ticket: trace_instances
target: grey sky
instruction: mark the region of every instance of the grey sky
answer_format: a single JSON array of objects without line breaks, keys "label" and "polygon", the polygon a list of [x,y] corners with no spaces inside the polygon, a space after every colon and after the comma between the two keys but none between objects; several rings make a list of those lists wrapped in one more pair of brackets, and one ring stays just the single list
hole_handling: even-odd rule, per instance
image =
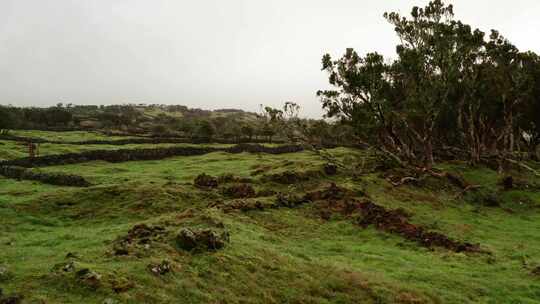
[{"label": "grey sky", "polygon": [[[326,75],[320,71],[320,58],[326,51],[335,56],[341,55],[346,47],[353,47],[362,53],[375,50],[392,56],[396,40],[392,28],[381,16],[386,10],[408,13],[413,5],[425,5],[428,1],[406,0],[202,0],[196,1],[168,0],[0,0],[0,104],[27,105],[51,105],[60,102],[80,104],[147,103],[181,104],[200,108],[240,108],[256,111],[260,103],[278,106],[289,99],[302,105],[304,115],[315,117],[322,114],[315,92],[326,86]],[[540,52],[540,41],[537,37],[540,29],[540,0],[454,0],[458,18],[483,30],[498,29],[521,49]]]}]

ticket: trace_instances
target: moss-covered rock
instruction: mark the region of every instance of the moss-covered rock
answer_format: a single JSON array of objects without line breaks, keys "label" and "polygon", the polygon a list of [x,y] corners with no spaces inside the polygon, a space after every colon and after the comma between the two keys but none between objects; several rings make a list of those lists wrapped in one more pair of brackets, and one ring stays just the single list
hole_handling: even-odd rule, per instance
[{"label": "moss-covered rock", "polygon": [[205,229],[197,230],[189,228],[184,228],[179,231],[176,240],[177,244],[180,248],[184,250],[191,251],[196,249],[203,250],[215,250],[222,249],[228,243],[230,239],[229,232],[226,230],[219,232],[217,230],[209,229]]}]

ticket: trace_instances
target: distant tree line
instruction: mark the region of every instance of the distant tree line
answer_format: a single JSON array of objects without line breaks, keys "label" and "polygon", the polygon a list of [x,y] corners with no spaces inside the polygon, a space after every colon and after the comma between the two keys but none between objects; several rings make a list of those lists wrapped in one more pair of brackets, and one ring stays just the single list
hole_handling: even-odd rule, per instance
[{"label": "distant tree line", "polygon": [[[261,106],[260,113],[253,113],[232,109],[224,109],[213,111],[194,109],[179,105],[148,105],[134,104],[101,106],[64,104],[60,103],[54,107],[42,108],[33,107],[25,108],[9,106],[0,106],[0,129],[83,130],[100,130],[116,133],[139,135],[149,135],[155,137],[174,137],[190,139],[196,142],[226,141],[231,142],[268,142],[296,140],[284,120],[288,112],[284,110]],[[333,124],[320,120],[299,119],[296,115],[295,122],[302,122],[303,130],[310,133],[310,143],[331,145],[336,144],[338,140],[345,144],[343,130],[348,130],[347,126]]]},{"label": "distant tree line", "polygon": [[73,121],[73,115],[61,103],[56,106],[47,108],[21,108],[0,106],[0,129],[30,128],[66,127]]},{"label": "distant tree line", "polygon": [[414,7],[409,18],[396,13],[387,13],[383,15],[394,28],[400,42],[396,47],[397,57],[391,60],[375,52],[363,56],[349,48],[340,59],[334,59],[328,54],[323,57],[322,67],[329,75],[329,82],[335,89],[318,91],[327,117],[336,118],[354,128],[355,134],[368,143],[404,160],[423,164],[428,167],[434,165],[436,153],[462,153],[474,164],[481,162],[484,157],[497,157],[502,160],[521,155],[519,151],[532,152],[540,143],[540,57],[532,52],[522,52],[498,32],[493,30],[488,34],[454,19],[454,8],[440,0],[434,0],[424,8]]}]

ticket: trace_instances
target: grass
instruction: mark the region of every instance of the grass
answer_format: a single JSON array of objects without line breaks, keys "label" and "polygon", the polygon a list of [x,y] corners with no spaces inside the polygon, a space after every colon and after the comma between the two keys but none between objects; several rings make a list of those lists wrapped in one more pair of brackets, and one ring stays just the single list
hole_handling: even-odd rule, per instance
[{"label": "grass", "polygon": [[[73,131],[61,132],[51,131],[29,130],[10,130],[9,134],[17,136],[35,138],[39,138],[52,141],[56,141],[79,142],[93,140],[111,140],[110,136],[103,134],[99,132],[87,131]],[[120,136],[114,136],[114,140],[127,139],[132,137]]]},{"label": "grass", "polygon": [[[254,170],[263,169],[267,175],[287,170],[304,171],[320,169],[324,162],[310,152],[281,155],[271,155],[214,153],[202,156],[177,157],[164,160],[118,163],[94,162],[41,169],[79,174],[89,179],[95,186],[86,189],[50,186],[37,183],[0,179],[0,265],[5,265],[12,274],[8,280],[0,281],[4,292],[21,292],[30,303],[102,303],[106,299],[113,299],[119,303],[540,303],[540,278],[533,276],[531,270],[540,265],[540,193],[535,189],[504,191],[497,185],[500,175],[489,169],[468,167],[459,163],[441,164],[443,169],[462,173],[468,181],[481,185],[500,199],[502,207],[486,207],[466,197],[458,197],[452,188],[403,186],[394,188],[378,173],[366,173],[353,177],[344,174],[328,179],[321,178],[292,186],[264,183],[255,176],[255,188],[300,193],[325,186],[331,181],[352,189],[362,189],[375,202],[388,208],[403,208],[413,215],[411,221],[461,240],[478,243],[492,254],[462,254],[440,249],[430,250],[397,236],[370,228],[362,229],[340,215],[323,221],[314,205],[307,204],[299,208],[225,213],[208,206],[228,200],[218,190],[204,191],[191,186],[193,178],[203,172],[216,176],[229,173],[248,178]],[[183,227],[212,225],[221,222],[231,233],[231,241],[224,249],[214,252],[189,253],[178,249],[174,242],[175,233]],[[166,240],[153,244],[138,256],[111,256],[114,241],[138,223],[161,225],[168,231]],[[100,288],[92,290],[75,280],[72,274],[59,274],[51,270],[55,265],[65,263],[67,253],[77,253],[76,268],[89,268],[102,275]],[[161,278],[147,271],[147,264],[169,260],[175,270]],[[329,151],[341,159],[357,153],[351,150],[341,148]],[[116,293],[113,288],[123,284],[132,285],[127,291]],[[514,174],[532,182],[539,182],[521,171]],[[0,146],[1,151],[12,153],[9,147]]]}]

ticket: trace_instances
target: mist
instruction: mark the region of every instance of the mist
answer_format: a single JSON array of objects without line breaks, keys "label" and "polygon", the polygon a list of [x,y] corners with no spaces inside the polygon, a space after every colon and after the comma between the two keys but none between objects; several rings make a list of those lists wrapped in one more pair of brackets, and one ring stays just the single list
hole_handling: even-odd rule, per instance
[{"label": "mist", "polygon": [[[39,0],[2,0],[0,4],[0,104],[22,106],[48,106],[59,102],[79,104],[120,104],[125,103],[180,104],[203,109],[236,108],[257,112],[260,104],[279,106],[288,100],[301,104],[303,116],[320,117],[323,113],[315,91],[328,87],[326,76],[321,70],[321,57],[325,52],[338,57],[350,46],[361,52],[377,51],[387,56],[393,56],[396,39],[393,29],[381,15],[387,11],[399,11],[407,15],[412,5],[425,5],[428,1],[361,1],[355,0],[323,1],[319,0],[273,1],[233,0],[229,1],[103,0],[86,1],[68,0],[43,1]],[[540,40],[532,39],[540,25],[540,2],[531,0],[515,1],[460,1],[453,1],[457,18],[485,31],[495,28],[522,50],[540,51]]]}]

